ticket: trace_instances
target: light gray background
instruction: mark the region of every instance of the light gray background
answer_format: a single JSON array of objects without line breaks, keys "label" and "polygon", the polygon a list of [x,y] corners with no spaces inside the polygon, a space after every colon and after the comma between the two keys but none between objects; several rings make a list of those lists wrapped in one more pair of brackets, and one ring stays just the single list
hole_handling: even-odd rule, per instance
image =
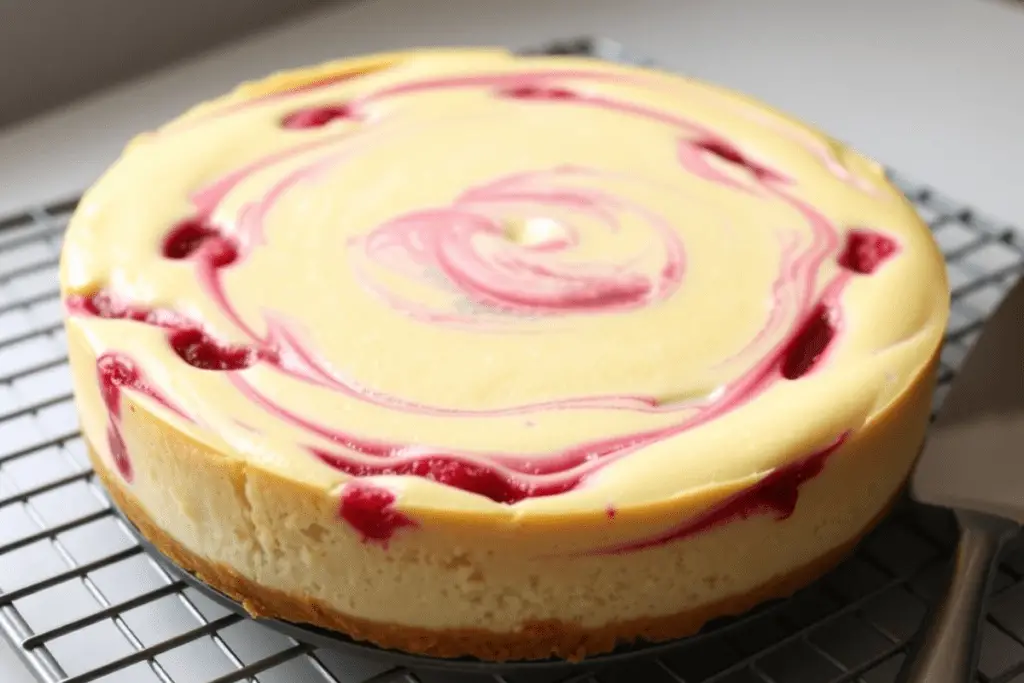
[{"label": "light gray background", "polygon": [[157,0],[0,0],[0,126],[120,81],[140,75],[165,64],[245,34],[303,10],[326,4],[328,0]]},{"label": "light gray background", "polygon": [[[111,161],[132,134],[159,124],[199,99],[219,93],[239,80],[277,69],[361,52],[440,44],[504,44],[514,47],[537,45],[549,39],[584,34],[606,35],[669,66],[746,91],[820,126],[918,180],[929,182],[1001,219],[1024,225],[1024,57],[1024,10],[996,0],[667,0],[373,0],[324,10],[101,93],[0,132],[0,214],[34,203],[80,192]],[[30,683],[9,650],[0,646],[0,681]],[[40,67],[29,59],[18,66],[29,72]]]}]

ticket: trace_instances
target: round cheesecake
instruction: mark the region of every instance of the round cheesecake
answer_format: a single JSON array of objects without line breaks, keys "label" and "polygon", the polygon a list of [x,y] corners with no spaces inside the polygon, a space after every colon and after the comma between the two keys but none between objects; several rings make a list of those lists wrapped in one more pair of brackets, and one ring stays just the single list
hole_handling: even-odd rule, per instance
[{"label": "round cheesecake", "polygon": [[205,103],[136,140],[80,202],[67,234],[60,271],[77,408],[97,474],[124,513],[163,552],[258,615],[314,624],[389,648],[444,657],[471,656],[491,660],[585,657],[637,639],[660,640],[691,635],[709,621],[794,592],[838,562],[897,498],[924,437],[949,303],[944,262],[926,227],[878,165],[819,132],[738,94],[675,75],[574,57],[521,57],[499,50],[436,50],[377,55],[277,74]]}]

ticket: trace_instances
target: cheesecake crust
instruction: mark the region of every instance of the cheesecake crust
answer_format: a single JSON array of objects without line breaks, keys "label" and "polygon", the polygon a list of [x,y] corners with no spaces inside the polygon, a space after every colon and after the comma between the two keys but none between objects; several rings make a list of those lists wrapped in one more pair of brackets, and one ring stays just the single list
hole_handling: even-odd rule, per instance
[{"label": "cheesecake crust", "polygon": [[860,541],[886,517],[902,495],[902,487],[878,514],[852,539],[785,575],[777,576],[751,591],[677,614],[616,622],[596,628],[585,628],[576,623],[555,620],[535,621],[524,624],[517,632],[500,632],[479,628],[466,628],[437,630],[371,621],[346,614],[314,598],[262,586],[225,565],[202,557],[186,548],[155,523],[138,502],[105,467],[90,444],[88,452],[98,478],[118,508],[161,553],[211,587],[239,602],[252,617],[277,619],[329,629],[356,640],[406,653],[443,658],[473,657],[488,661],[537,660],[555,658],[578,662],[587,657],[609,653],[618,646],[638,641],[662,642],[694,635],[712,620],[742,614],[770,600],[786,598],[822,577],[847,558]]}]

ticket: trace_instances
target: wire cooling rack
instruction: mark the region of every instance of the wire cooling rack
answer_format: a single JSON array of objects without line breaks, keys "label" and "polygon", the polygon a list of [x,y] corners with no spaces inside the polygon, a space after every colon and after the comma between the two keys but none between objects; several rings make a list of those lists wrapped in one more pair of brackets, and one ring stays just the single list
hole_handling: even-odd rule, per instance
[{"label": "wire cooling rack", "polygon": [[[855,683],[884,683],[893,680],[908,642],[943,582],[955,535],[950,515],[904,502],[838,570],[793,598],[747,617],[737,627],[664,656],[604,670],[493,676],[410,670],[381,661],[360,659],[296,642],[217,605],[164,570],[145,553],[112,510],[89,466],[73,406],[57,282],[57,266],[63,231],[75,203],[61,201],[0,219],[0,629],[40,681],[74,683],[100,680],[127,683],[313,683]],[[893,177],[931,226],[947,258],[954,305],[944,352],[937,403],[985,319],[1024,267],[1024,249],[1009,226],[999,225],[925,187]],[[1017,544],[1001,566],[984,632],[978,679],[984,683],[1024,683],[1024,544]],[[633,59],[612,42],[576,41],[548,48],[552,52],[592,53],[611,59]]]}]

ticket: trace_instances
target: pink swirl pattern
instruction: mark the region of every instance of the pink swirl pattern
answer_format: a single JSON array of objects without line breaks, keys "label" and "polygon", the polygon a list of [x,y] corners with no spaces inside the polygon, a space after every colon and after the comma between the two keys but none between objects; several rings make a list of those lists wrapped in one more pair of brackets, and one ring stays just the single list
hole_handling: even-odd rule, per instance
[{"label": "pink swirl pattern", "polygon": [[[394,297],[364,273],[365,286],[390,304],[428,322],[475,324],[499,314],[526,316],[562,315],[573,312],[608,312],[634,309],[655,303],[672,295],[683,281],[684,251],[678,236],[664,220],[649,209],[579,185],[599,172],[568,167],[542,172],[505,177],[481,187],[468,189],[452,206],[414,212],[397,217],[365,237],[352,242],[367,260],[412,278],[443,282],[476,306],[470,314],[439,313]],[[614,233],[621,231],[620,212],[640,218],[650,232],[646,253],[624,255],[616,263],[590,263],[571,260],[571,251],[587,233],[599,230]],[[529,216],[545,216],[559,225],[562,233],[525,243],[510,235],[507,226],[519,217],[529,228]]]},{"label": "pink swirl pattern", "polygon": [[[785,171],[751,155],[706,126],[639,104],[586,92],[586,84],[629,78],[599,71],[572,70],[433,79],[384,89],[330,107],[297,110],[283,121],[281,135],[295,136],[295,146],[259,160],[211,183],[193,195],[195,215],[170,230],[162,250],[167,259],[190,260],[207,293],[248,342],[228,347],[210,336],[200,322],[173,311],[146,311],[108,291],[71,302],[72,313],[129,319],[168,330],[168,341],[187,364],[224,373],[233,386],[267,413],[309,434],[309,455],[356,478],[392,474],[421,477],[508,505],[533,497],[557,495],[573,490],[611,461],[711,421],[755,399],[778,382],[797,381],[827,361],[828,349],[844,329],[839,297],[849,279],[870,274],[899,249],[893,240],[871,229],[846,230],[790,191],[795,182]],[[444,89],[472,90],[519,107],[569,107],[598,109],[627,117],[640,117],[675,132],[679,172],[732,191],[790,207],[805,223],[791,234],[780,234],[780,267],[771,293],[768,321],[747,349],[759,349],[768,338],[781,338],[735,379],[706,398],[673,403],[642,395],[578,396],[562,400],[485,409],[456,409],[428,405],[374,391],[329,365],[308,342],[305,333],[281,314],[269,314],[261,329],[245,320],[226,291],[224,273],[244,266],[247,256],[264,245],[263,226],[274,206],[291,192],[333,166],[345,164],[372,146],[373,122],[365,114],[389,99]],[[366,290],[396,310],[423,323],[501,331],[523,320],[618,314],[660,305],[686,285],[687,253],[676,229],[654,210],[611,193],[595,182],[612,172],[603,169],[565,166],[503,176],[466,190],[449,204],[397,215],[349,243],[345,260]],[[602,409],[678,416],[671,424],[611,438],[597,438],[529,458],[513,452],[460,450],[363,436],[358,429],[319,423],[288,408],[253,383],[244,370],[259,363],[291,378],[399,413],[472,420],[484,415],[541,415],[546,412]],[[644,248],[596,264],[576,255],[578,248],[590,238],[617,235],[626,224],[645,233]],[[283,163],[289,168],[266,194],[245,204],[232,225],[214,223],[213,218],[239,185],[254,174],[272,173]],[[394,292],[387,282],[394,276],[454,294],[460,304],[450,309]],[[356,124],[304,137],[304,129],[319,128],[340,119]],[[821,289],[818,276],[826,263],[839,265],[838,273]],[[829,157],[827,167],[842,182],[854,182],[844,168]],[[796,488],[811,474],[787,478]],[[388,534],[377,528],[370,537],[383,540]],[[407,519],[396,517],[396,526],[413,526]],[[376,501],[382,510],[393,499]]]}]

